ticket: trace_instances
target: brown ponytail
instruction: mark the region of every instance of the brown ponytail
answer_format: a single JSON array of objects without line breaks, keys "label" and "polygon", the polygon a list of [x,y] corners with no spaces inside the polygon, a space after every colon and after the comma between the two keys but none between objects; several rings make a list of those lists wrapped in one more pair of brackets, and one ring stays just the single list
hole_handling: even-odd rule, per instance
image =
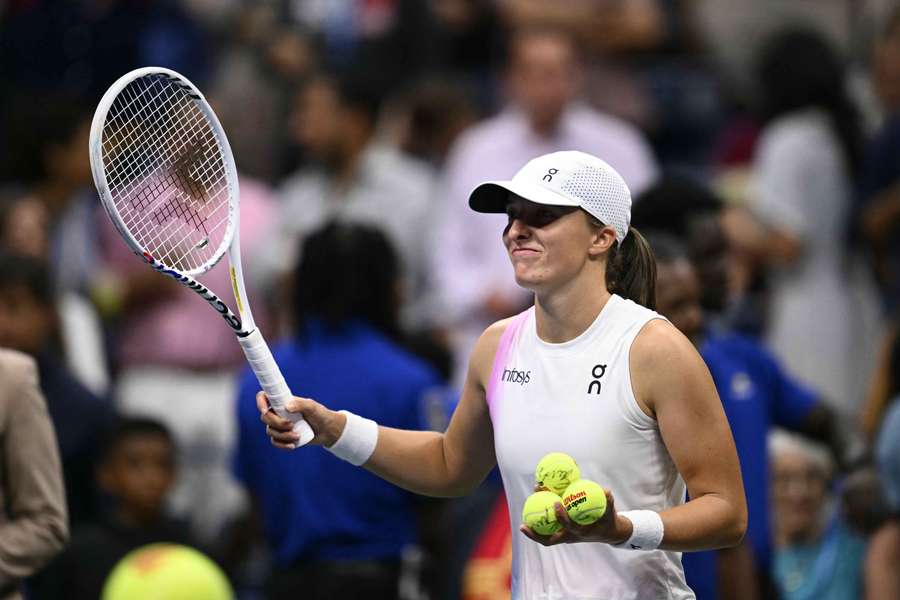
[{"label": "brown ponytail", "polygon": [[656,263],[654,255],[648,242],[634,227],[630,227],[628,234],[620,244],[616,244],[611,248],[607,262],[606,271],[606,285],[610,293],[614,293],[652,310],[656,309]]}]

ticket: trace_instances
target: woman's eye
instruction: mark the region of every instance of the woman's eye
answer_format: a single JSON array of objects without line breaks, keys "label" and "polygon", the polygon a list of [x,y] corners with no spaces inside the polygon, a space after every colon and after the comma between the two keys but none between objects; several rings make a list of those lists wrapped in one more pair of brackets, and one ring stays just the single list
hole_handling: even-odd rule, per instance
[{"label": "woman's eye", "polygon": [[547,223],[554,221],[557,217],[556,213],[550,210],[543,210],[538,213],[538,218],[540,222]]}]

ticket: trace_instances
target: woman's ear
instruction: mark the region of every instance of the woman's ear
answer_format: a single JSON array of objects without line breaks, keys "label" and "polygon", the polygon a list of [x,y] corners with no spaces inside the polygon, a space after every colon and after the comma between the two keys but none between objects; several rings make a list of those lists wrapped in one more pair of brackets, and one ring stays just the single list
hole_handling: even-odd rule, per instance
[{"label": "woman's ear", "polygon": [[607,226],[594,227],[594,230],[590,247],[589,248],[589,256],[595,258],[603,254],[608,253],[611,248],[616,242],[616,234],[614,228]]}]

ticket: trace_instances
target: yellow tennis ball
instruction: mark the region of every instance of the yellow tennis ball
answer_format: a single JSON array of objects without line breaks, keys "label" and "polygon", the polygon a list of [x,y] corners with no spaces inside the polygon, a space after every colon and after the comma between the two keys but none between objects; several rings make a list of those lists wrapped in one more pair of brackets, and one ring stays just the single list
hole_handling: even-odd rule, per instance
[{"label": "yellow tennis ball", "polygon": [[553,452],[543,457],[538,464],[535,471],[535,480],[537,484],[548,489],[558,495],[562,495],[566,488],[572,483],[580,479],[580,471],[574,459],[569,455],[559,452]]},{"label": "yellow tennis ball", "polygon": [[105,582],[102,595],[102,600],[232,600],[233,592],[225,575],[213,561],[194,549],[174,544],[152,544],[131,552],[118,563]]},{"label": "yellow tennis ball", "polygon": [[571,520],[582,525],[587,525],[595,522],[605,514],[606,508],[606,497],[604,489],[594,481],[581,479],[567,487],[562,496],[563,504]]},{"label": "yellow tennis ball", "polygon": [[560,530],[562,526],[557,519],[554,507],[555,503],[561,502],[561,498],[557,494],[547,491],[539,491],[530,495],[526,500],[523,507],[522,522],[538,534],[545,535],[550,535]]}]

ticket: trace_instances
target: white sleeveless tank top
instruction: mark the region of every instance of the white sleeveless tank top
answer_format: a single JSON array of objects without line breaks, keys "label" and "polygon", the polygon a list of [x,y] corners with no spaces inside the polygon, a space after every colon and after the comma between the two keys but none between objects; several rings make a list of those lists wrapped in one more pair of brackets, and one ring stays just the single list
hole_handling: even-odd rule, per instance
[{"label": "white sleeveless tank top", "polygon": [[486,394],[493,426],[496,454],[508,501],[512,531],[512,598],[518,600],[625,600],[694,599],[694,594],[685,583],[680,553],[665,551],[630,551],[599,543],[566,544],[545,548],[518,532],[524,500],[533,492],[535,466],[545,454],[559,450],[576,458],[583,478],[594,480],[613,492],[616,510],[647,509],[659,511],[684,503],[687,488],[662,442],[656,420],[646,415],[635,401],[630,378],[629,355],[632,342],[646,322],[663,316],[614,294],[588,329],[573,340],[558,344],[547,343],[537,337],[534,307],[514,317],[501,337]]}]

